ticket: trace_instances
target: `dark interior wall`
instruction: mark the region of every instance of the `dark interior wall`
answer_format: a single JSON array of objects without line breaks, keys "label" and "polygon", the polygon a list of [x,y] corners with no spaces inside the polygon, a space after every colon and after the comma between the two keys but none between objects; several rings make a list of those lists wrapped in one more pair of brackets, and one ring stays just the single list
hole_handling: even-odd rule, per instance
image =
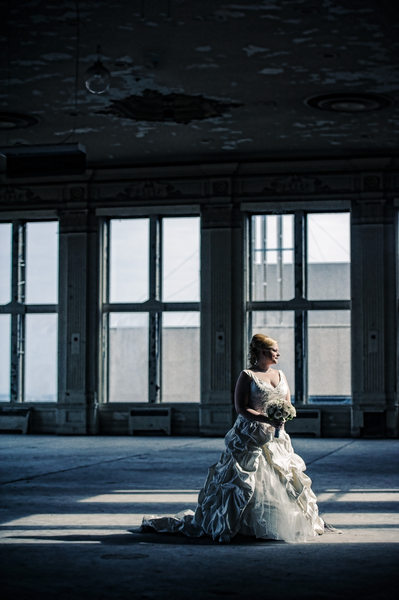
[{"label": "dark interior wall", "polygon": [[[201,216],[202,240],[202,307],[201,404],[172,406],[172,431],[177,434],[223,435],[233,419],[232,398],[235,380],[245,361],[246,332],[245,325],[245,215],[261,212],[275,213],[300,207],[305,210],[350,210],[352,217],[352,406],[321,407],[321,434],[325,436],[397,435],[398,418],[397,413],[397,200],[399,173],[397,159],[389,157],[370,159],[260,163],[234,163],[90,171],[80,176],[68,177],[3,180],[0,190],[1,220],[59,218],[60,231],[59,378],[59,401],[53,406],[34,404],[31,431],[69,433],[128,433],[129,406],[103,405],[99,364],[99,298],[101,294],[101,219],[109,217],[122,217],[155,214],[196,214]],[[68,340],[72,331],[79,331],[83,342],[80,355],[72,354]],[[222,353],[218,336],[220,331],[224,332]]]}]

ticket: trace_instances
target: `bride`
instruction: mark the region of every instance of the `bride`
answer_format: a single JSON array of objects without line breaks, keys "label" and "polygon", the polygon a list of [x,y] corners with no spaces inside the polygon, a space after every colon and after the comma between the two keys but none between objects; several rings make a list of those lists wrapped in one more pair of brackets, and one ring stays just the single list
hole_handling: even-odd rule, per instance
[{"label": "bride", "polygon": [[185,510],[173,516],[144,516],[142,523],[142,531],[150,528],[160,532],[179,532],[196,537],[206,535],[217,541],[225,543],[238,534],[254,536],[258,538],[282,540],[289,542],[305,541],[324,532],[325,525],[318,513],[317,500],[311,488],[311,479],[304,473],[306,466],[301,457],[294,453],[289,436],[278,423],[270,420],[266,415],[266,406],[270,401],[284,399],[290,402],[290,390],[283,372],[274,368],[280,355],[277,342],[262,334],[255,334],[251,340],[249,352],[249,369],[242,371],[237,381],[235,391],[235,406],[238,416],[233,427],[225,436],[225,448],[218,462],[210,467],[206,481],[198,497],[198,504],[195,511]]}]

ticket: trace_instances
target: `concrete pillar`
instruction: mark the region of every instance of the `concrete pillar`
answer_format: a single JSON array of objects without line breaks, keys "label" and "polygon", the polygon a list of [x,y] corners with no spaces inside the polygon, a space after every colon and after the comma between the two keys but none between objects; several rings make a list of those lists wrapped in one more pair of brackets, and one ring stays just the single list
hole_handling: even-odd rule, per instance
[{"label": "concrete pillar", "polygon": [[59,401],[57,409],[57,434],[87,434],[86,362],[87,304],[87,252],[88,242],[87,219],[87,211],[83,209],[60,214],[60,284],[59,307]]},{"label": "concrete pillar", "polygon": [[102,250],[99,243],[99,221],[94,212],[90,211],[88,215],[87,226],[87,277],[86,281],[87,289],[87,328],[86,361],[87,365],[86,372],[86,397],[87,433],[92,434],[99,434],[99,365],[102,358],[99,354],[100,352],[100,338],[101,326],[99,305],[100,307],[100,263]]},{"label": "concrete pillar", "polygon": [[219,204],[203,207],[201,214],[201,268],[202,272],[201,287],[201,340],[202,344],[201,365],[201,385],[200,432],[204,435],[224,435],[232,423],[234,415],[233,394],[234,384],[242,364],[243,329],[242,310],[242,279],[241,222],[239,212],[229,201],[222,203],[219,198]]},{"label": "concrete pillar", "polygon": [[352,377],[353,383],[352,436],[395,436],[398,432],[398,409],[396,395],[396,383],[398,371],[396,356],[396,330],[397,320],[395,298],[395,253],[394,211],[390,202],[381,196],[363,197],[353,203],[352,212]]}]

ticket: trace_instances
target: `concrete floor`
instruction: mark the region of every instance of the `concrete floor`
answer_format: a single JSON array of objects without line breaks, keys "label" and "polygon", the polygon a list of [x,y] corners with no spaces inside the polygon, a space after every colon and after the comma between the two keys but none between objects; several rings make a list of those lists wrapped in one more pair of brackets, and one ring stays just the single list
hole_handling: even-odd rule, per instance
[{"label": "concrete floor", "polygon": [[263,598],[267,599],[396,598],[399,582],[399,440],[293,439],[294,448],[306,461],[323,518],[344,530],[342,535],[329,533],[302,545],[238,537],[229,545],[214,544],[208,539],[193,540],[178,536],[127,531],[138,526],[143,514],[176,512],[186,507],[195,508],[196,494],[203,482],[208,466],[217,459],[223,445],[223,439],[192,438],[74,437],[1,435],[1,530],[0,534],[1,600],[16,599],[136,599]]}]

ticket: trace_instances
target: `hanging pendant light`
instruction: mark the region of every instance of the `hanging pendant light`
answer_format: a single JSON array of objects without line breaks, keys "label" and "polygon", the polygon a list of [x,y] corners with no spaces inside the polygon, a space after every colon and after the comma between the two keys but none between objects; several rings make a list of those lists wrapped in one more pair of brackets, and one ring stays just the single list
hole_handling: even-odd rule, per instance
[{"label": "hanging pendant light", "polygon": [[92,66],[88,68],[86,72],[85,85],[87,89],[90,93],[98,95],[105,93],[109,89],[110,85],[111,76],[109,71],[103,64],[100,58],[101,51],[101,47],[97,45],[97,60]]}]

